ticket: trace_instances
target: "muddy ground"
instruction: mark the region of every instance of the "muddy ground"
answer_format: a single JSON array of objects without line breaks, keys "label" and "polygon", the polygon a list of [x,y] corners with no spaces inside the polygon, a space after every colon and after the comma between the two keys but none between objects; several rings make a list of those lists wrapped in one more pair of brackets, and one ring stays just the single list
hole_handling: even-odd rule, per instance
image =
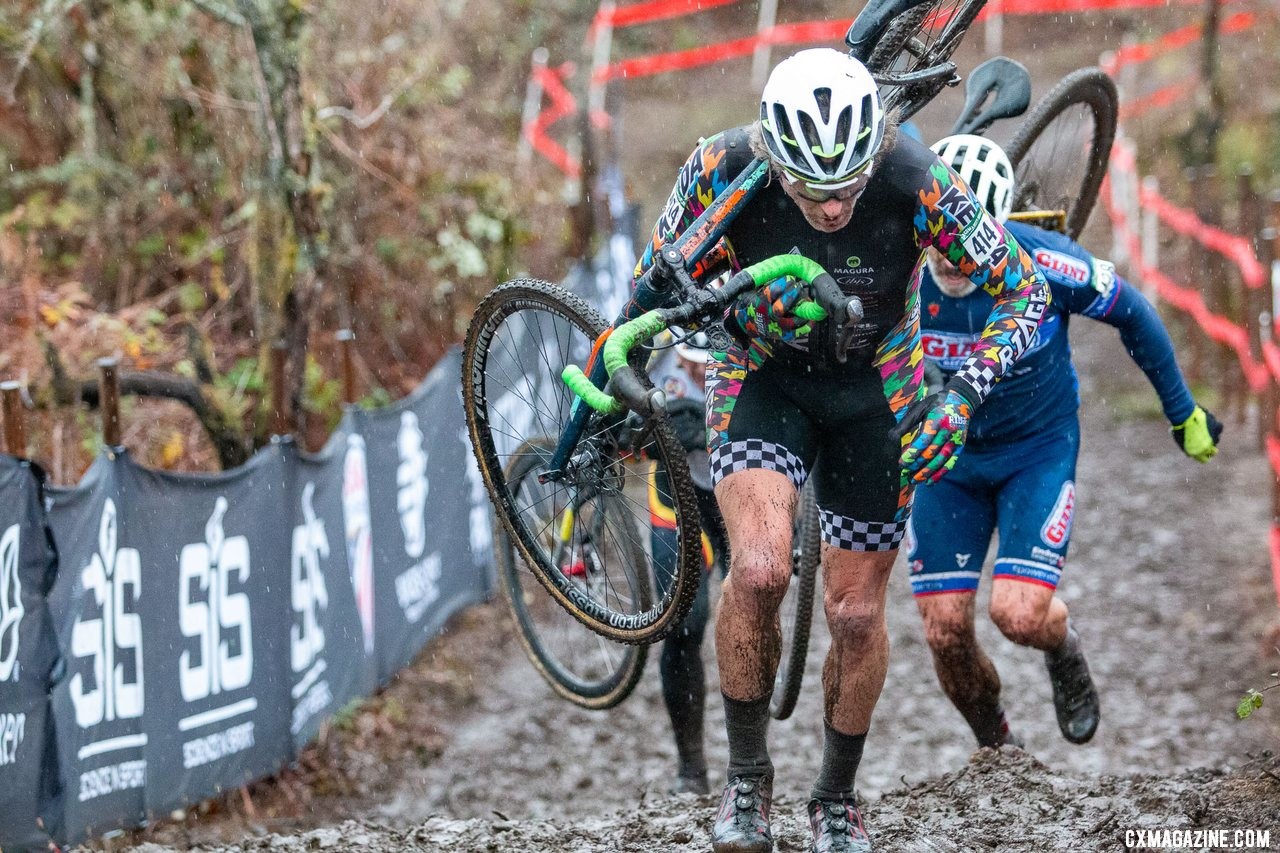
[{"label": "muddy ground", "polygon": [[[1235,719],[1234,705],[1247,688],[1267,685],[1280,657],[1265,644],[1277,610],[1265,552],[1269,505],[1266,468],[1250,424],[1229,423],[1221,455],[1206,466],[1183,458],[1156,417],[1154,400],[1109,329],[1082,320],[1074,332],[1086,400],[1075,534],[1062,592],[1080,629],[1103,699],[1104,721],[1092,744],[1072,747],[1058,735],[1041,655],[1006,642],[984,619],[979,632],[1004,678],[1006,707],[1030,754],[975,753],[971,737],[936,685],[902,565],[890,587],[891,666],[858,778],[870,828],[885,851],[1121,849],[1125,830],[1146,828],[1269,829],[1280,840],[1280,701],[1270,702],[1245,722]],[[466,613],[395,684],[306,753],[299,768],[186,816],[106,846],[152,852],[182,849],[370,849],[562,851],[704,849],[713,800],[665,795],[674,762],[653,662],[634,695],[609,713],[580,710],[555,697],[524,659],[501,607],[493,603]],[[773,724],[770,743],[777,768],[775,825],[781,850],[805,850],[802,801],[820,761],[821,711],[818,677],[826,636],[818,627],[801,702],[791,719]],[[725,741],[715,685],[714,648],[704,649],[712,679],[707,742],[713,767],[724,762]]]},{"label": "muddy ground", "polygon": [[[1273,684],[1280,657],[1272,639],[1278,613],[1266,555],[1271,482],[1252,422],[1229,421],[1221,455],[1206,466],[1187,461],[1172,443],[1150,390],[1110,329],[1079,319],[1073,332],[1086,400],[1074,542],[1061,590],[1080,630],[1103,701],[1103,723],[1092,744],[1072,747],[1058,735],[1041,654],[1007,643],[984,618],[978,632],[1004,678],[1006,707],[1029,752],[981,752],[936,685],[901,559],[890,587],[891,664],[857,781],[878,850],[905,852],[1123,850],[1126,830],[1187,828],[1271,831],[1271,848],[1280,846],[1280,690],[1248,721],[1237,720],[1233,708],[1246,690]],[[589,853],[596,851],[704,850],[714,799],[665,795],[675,761],[653,661],[632,698],[610,712],[583,711],[555,697],[524,658],[503,607],[495,602],[464,613],[384,692],[333,725],[290,771],[129,836],[94,844],[112,850],[397,850]],[[821,757],[821,699],[817,683],[827,636],[816,627],[805,690],[792,718],[772,725],[771,746],[777,771],[774,829],[782,852],[808,849],[801,808]],[[1037,91],[1119,39],[1116,27],[1089,27],[1087,57],[1070,44],[1040,57]],[[664,178],[630,167],[648,207],[660,200],[686,148],[666,141],[662,158],[643,142],[632,154],[662,166]],[[709,639],[708,754],[714,768],[723,764],[726,747]],[[633,127],[668,111],[671,100],[655,96],[628,114]],[[1009,43],[1035,43],[1031,20],[1010,23]],[[944,134],[948,120],[923,116],[929,137]],[[1089,244],[1106,253],[1106,228],[1095,223]]]}]

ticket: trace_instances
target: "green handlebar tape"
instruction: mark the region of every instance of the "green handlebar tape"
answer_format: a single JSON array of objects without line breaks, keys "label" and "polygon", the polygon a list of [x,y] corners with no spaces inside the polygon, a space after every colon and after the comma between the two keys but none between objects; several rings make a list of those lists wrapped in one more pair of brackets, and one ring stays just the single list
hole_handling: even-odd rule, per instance
[{"label": "green handlebar tape", "polygon": [[745,272],[749,273],[758,286],[785,275],[790,275],[810,283],[825,272],[819,263],[801,255],[785,254],[772,257],[746,268]]},{"label": "green handlebar tape", "polygon": [[561,377],[567,386],[589,406],[593,409],[604,414],[612,414],[619,413],[625,409],[624,405],[608,394],[595,387],[589,379],[577,365],[567,365],[562,372]]},{"label": "green handlebar tape", "polygon": [[667,324],[656,308],[616,328],[605,343],[603,357],[607,372],[611,377],[616,370],[626,364],[629,352],[638,341],[652,337],[666,328]]},{"label": "green handlebar tape", "polygon": [[[603,359],[608,375],[612,376],[617,369],[627,363],[628,354],[638,341],[649,338],[666,328],[667,324],[662,318],[659,311],[653,310],[616,328],[610,335],[604,346]],[[609,394],[595,387],[590,380],[577,365],[567,365],[560,375],[566,385],[592,409],[605,414],[621,413],[626,408],[624,404]]]},{"label": "green handlebar tape", "polygon": [[804,300],[795,305],[793,312],[796,316],[808,321],[821,321],[827,319],[827,313],[825,309],[816,302],[809,300]]}]

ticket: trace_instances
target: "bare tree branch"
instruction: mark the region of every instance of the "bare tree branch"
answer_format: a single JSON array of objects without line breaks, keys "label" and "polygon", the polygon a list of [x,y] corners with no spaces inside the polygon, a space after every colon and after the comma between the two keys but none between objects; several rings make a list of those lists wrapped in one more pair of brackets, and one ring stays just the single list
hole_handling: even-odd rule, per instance
[{"label": "bare tree branch", "polygon": [[358,129],[364,130],[381,120],[396,100],[424,77],[427,69],[423,68],[413,73],[382,98],[377,107],[363,116],[346,107],[336,106],[321,107],[316,113],[316,120],[321,121],[331,118],[341,118]]},{"label": "bare tree branch", "polygon": [[[174,400],[185,404],[200,422],[214,446],[224,471],[242,464],[249,458],[248,444],[242,430],[233,424],[194,381],[173,374],[145,371],[121,373],[119,377],[120,394]],[[98,379],[81,381],[78,390],[79,401],[93,408],[99,407],[100,393]]]},{"label": "bare tree branch", "polygon": [[[242,464],[249,458],[249,441],[241,425],[217,406],[198,382],[173,374],[145,371],[121,373],[119,377],[120,394],[176,400],[187,406],[201,424],[214,446],[224,471]],[[76,381],[68,377],[60,355],[50,341],[43,340],[45,355],[52,374],[52,405],[74,405],[82,403],[94,409],[100,405],[100,389],[97,379]]]}]

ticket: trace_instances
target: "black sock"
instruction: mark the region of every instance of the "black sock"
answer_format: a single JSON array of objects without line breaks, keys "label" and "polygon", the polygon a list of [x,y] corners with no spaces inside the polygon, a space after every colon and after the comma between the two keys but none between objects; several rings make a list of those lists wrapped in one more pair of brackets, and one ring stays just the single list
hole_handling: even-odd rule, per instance
[{"label": "black sock", "polygon": [[678,775],[685,778],[705,779],[707,769],[703,745],[704,733],[705,677],[700,651],[701,635],[691,636],[680,630],[665,640],[660,659],[660,668],[664,700],[671,723],[677,749],[679,766]]},{"label": "black sock", "polygon": [[841,733],[824,720],[824,743],[822,769],[810,795],[815,799],[830,800],[852,799],[856,772],[861,759],[867,733],[853,735]]},{"label": "black sock", "polygon": [[1046,652],[1049,657],[1056,661],[1069,654],[1075,654],[1079,646],[1079,636],[1076,632],[1068,619],[1064,640],[1062,644],[1056,649]]},{"label": "black sock", "polygon": [[725,710],[725,718],[729,744],[728,779],[740,776],[772,776],[774,769],[767,750],[767,731],[771,696],[766,696],[758,700],[744,701],[736,700],[722,694]]},{"label": "black sock", "polygon": [[997,703],[992,714],[984,716],[981,721],[970,719],[970,724],[980,747],[998,748],[1007,742],[1009,735],[1009,727],[1004,709]]}]

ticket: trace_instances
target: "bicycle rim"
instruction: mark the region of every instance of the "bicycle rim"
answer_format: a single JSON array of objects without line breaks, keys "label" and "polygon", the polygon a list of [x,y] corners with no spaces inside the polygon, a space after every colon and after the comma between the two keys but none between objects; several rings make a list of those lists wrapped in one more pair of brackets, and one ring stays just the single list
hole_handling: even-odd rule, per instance
[{"label": "bicycle rim", "polygon": [[[948,61],[987,0],[933,0],[907,10],[892,20],[868,58],[867,68],[877,79],[937,67]],[[950,82],[946,76],[909,85],[881,83],[880,92],[886,111],[896,112],[899,120],[906,121],[936,96]]]},{"label": "bicycle rim", "polygon": [[793,575],[779,612],[783,645],[769,711],[775,719],[786,719],[792,714],[799,696],[806,665],[821,544],[819,532],[818,508],[811,483],[806,483],[797,503],[793,525]]},{"label": "bicycle rim", "polygon": [[[567,423],[573,395],[558,377],[566,364],[585,364],[592,343],[606,328],[602,319],[585,301],[551,284],[526,278],[499,287],[480,303],[469,327],[463,354],[462,375],[464,407],[474,452],[498,517],[528,568],[566,611],[600,635],[626,643],[651,643],[679,624],[696,594],[700,559],[696,502],[684,452],[665,420],[655,422],[648,450],[655,465],[629,464],[620,458],[615,443],[616,419],[592,415],[564,477],[548,483],[535,497],[513,490],[506,473],[525,463],[535,465],[529,476],[545,474],[546,456],[537,450],[540,442],[557,440]],[[649,492],[657,488],[656,470],[670,483],[665,499],[674,508],[678,530],[674,576],[664,586],[668,594],[646,605],[621,578],[646,576],[648,564],[634,565],[648,551]],[[594,556],[605,566],[594,586],[584,583],[570,561],[562,561],[550,544],[556,540],[580,541],[591,532],[578,526],[598,521],[607,531]],[[561,525],[571,527],[567,536],[562,535]],[[611,501],[618,509],[604,508]]]},{"label": "bicycle rim", "polygon": [[1067,235],[1076,240],[1082,233],[1096,202],[1105,173],[1115,135],[1118,99],[1114,83],[1100,68],[1085,68],[1068,75],[1036,104],[1009,144],[1007,152],[1015,169],[1015,195],[1012,207],[1017,211],[1064,210]]},{"label": "bicycle rim", "polygon": [[[526,655],[539,673],[560,696],[586,709],[601,710],[615,707],[631,693],[643,672],[649,647],[616,643],[586,629],[548,594],[519,553],[505,527],[499,531],[496,552],[499,576]],[[626,522],[618,502],[605,498],[579,510],[591,514],[573,529],[590,536],[578,542],[556,542],[560,528],[554,524],[554,495],[547,494],[547,484],[539,483],[536,474],[553,452],[551,439],[532,442],[515,455],[506,477],[517,503],[545,514],[546,548],[563,562],[570,561],[581,570],[573,575],[586,586],[600,588],[600,572],[617,571],[631,598],[648,608],[652,598],[647,573],[633,574],[633,568],[646,566],[643,551],[607,566],[598,559],[596,542],[611,536],[610,527],[622,527]],[[631,549],[638,543],[626,541],[607,544],[606,548]]]}]

